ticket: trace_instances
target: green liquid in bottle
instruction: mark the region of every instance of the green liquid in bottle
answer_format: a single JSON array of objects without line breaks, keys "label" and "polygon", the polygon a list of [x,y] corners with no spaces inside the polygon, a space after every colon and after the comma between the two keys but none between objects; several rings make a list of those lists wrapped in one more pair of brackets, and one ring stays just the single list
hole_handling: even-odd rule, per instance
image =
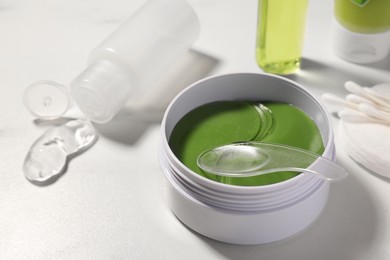
[{"label": "green liquid in bottle", "polygon": [[300,68],[301,54],[303,44],[305,27],[306,15],[308,0],[259,0],[258,11],[258,25],[256,53],[257,64],[266,72],[277,74],[291,74]]}]

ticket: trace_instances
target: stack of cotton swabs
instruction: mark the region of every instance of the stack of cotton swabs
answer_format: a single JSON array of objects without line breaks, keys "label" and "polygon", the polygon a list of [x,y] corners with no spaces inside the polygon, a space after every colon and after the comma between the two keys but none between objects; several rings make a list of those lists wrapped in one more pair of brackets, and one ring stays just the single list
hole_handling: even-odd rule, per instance
[{"label": "stack of cotton swabs", "polygon": [[329,94],[323,94],[324,101],[334,104],[343,105],[344,109],[337,113],[341,119],[339,129],[340,138],[347,153],[356,161],[366,168],[380,175],[390,178],[390,84],[382,84],[374,86],[371,88],[360,86],[353,82],[349,81],[345,83],[345,88],[351,93],[347,95],[345,99]]}]

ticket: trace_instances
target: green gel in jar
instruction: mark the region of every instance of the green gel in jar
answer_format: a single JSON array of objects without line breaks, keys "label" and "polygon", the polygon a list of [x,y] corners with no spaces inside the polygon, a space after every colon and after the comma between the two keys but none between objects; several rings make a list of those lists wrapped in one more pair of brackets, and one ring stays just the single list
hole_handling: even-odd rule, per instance
[{"label": "green gel in jar", "polygon": [[178,159],[189,168],[193,171],[201,175],[214,180],[219,181],[220,177],[215,175],[206,173],[199,169],[197,165],[197,158],[199,154],[206,150],[214,147],[244,140],[252,140],[257,134],[260,127],[260,118],[258,113],[251,104],[244,102],[232,102],[227,101],[219,102],[209,103],[194,109],[187,114],[178,122],[174,128],[169,141],[170,147]]},{"label": "green gel in jar", "polygon": [[[259,176],[239,178],[231,177],[222,177],[202,171],[197,164],[197,157],[204,151],[216,147],[236,142],[249,141],[259,141],[284,144],[308,150],[320,154],[324,151],[323,142],[318,128],[309,116],[297,107],[285,103],[271,102],[264,102],[261,104],[252,102],[230,101],[220,101],[206,104],[194,109],[181,118],[174,128],[170,137],[169,142],[171,149],[178,159],[191,170],[200,175],[212,180],[227,184],[245,186],[253,186],[266,185],[280,182],[291,178],[299,174],[294,172],[278,172]],[[261,111],[269,111],[264,113]]]}]

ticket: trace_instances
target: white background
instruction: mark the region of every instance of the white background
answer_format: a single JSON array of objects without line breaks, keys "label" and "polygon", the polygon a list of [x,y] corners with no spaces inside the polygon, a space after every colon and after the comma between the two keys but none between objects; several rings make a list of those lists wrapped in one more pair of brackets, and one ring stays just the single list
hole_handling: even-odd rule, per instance
[{"label": "white background", "polygon": [[[254,59],[257,10],[257,0],[189,0],[199,16],[202,32],[191,53],[176,70],[171,71],[165,85],[172,85],[168,90],[156,87],[153,92],[137,104],[132,104],[109,124],[97,127],[101,137],[91,149],[71,160],[66,173],[50,185],[37,186],[24,179],[22,164],[29,147],[51,124],[35,120],[22,105],[23,90],[34,81],[45,79],[57,81],[66,85],[83,69],[89,52],[142,4],[144,0],[54,0],[50,1],[0,0],[0,259],[259,259],[340,259],[347,260],[372,259],[381,260],[390,259],[390,181],[363,169],[346,155],[338,139],[337,131],[338,119],[333,117],[336,136],[337,161],[350,172],[349,178],[332,186],[328,203],[322,215],[310,228],[293,238],[271,244],[255,246],[239,246],[226,244],[208,239],[189,230],[176,219],[162,200],[162,176],[157,156],[160,123],[165,106],[179,90],[192,81],[206,76],[234,72],[261,72]],[[301,72],[288,77],[299,82],[319,97],[326,91],[343,97],[346,93],[342,85],[347,79],[368,86],[390,80],[390,58],[376,64],[365,66],[348,63],[336,57],[331,50],[330,37],[333,1],[310,0],[302,68]],[[330,112],[336,109],[327,105]]]}]

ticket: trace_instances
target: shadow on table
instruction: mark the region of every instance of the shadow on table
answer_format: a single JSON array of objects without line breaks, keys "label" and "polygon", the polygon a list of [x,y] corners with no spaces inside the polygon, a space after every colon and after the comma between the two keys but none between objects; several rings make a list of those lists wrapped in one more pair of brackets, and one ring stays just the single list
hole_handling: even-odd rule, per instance
[{"label": "shadow on table", "polygon": [[115,141],[130,145],[135,143],[151,125],[156,124],[161,122],[165,110],[172,99],[182,90],[194,82],[207,76],[218,66],[219,62],[216,58],[195,50],[190,50],[187,54],[176,63],[169,70],[165,71],[164,76],[159,78],[147,88],[144,93],[121,111],[107,124],[95,125],[100,135]]},{"label": "shadow on table", "polygon": [[[351,176],[346,181],[336,184],[332,187],[328,203],[319,219],[307,229],[293,238],[289,238],[281,241],[263,245],[245,246],[231,245],[212,240],[199,235],[198,236],[211,248],[227,259],[239,259],[243,260],[250,259],[271,259],[276,260],[280,259],[301,260],[311,259],[322,260],[335,259],[352,260],[356,259],[370,251],[375,239],[378,229],[377,225],[378,219],[378,215],[374,207],[375,203],[368,190],[355,177]],[[294,225],[294,219],[291,219],[291,225]]]},{"label": "shadow on table", "polygon": [[[285,77],[295,81],[307,87],[315,93],[316,91],[321,92],[325,91],[331,93],[338,95],[345,95],[348,93],[344,88],[344,83],[347,81],[354,81],[361,85],[372,86],[381,82],[373,75],[369,73],[364,74],[353,72],[347,70],[339,64],[335,65],[322,63],[314,60],[303,58],[302,61],[301,70],[294,74],[285,76]],[[362,67],[367,67],[367,66],[381,70],[390,70],[390,58],[382,61],[382,62],[369,65],[362,65],[354,64],[357,68]]]}]

